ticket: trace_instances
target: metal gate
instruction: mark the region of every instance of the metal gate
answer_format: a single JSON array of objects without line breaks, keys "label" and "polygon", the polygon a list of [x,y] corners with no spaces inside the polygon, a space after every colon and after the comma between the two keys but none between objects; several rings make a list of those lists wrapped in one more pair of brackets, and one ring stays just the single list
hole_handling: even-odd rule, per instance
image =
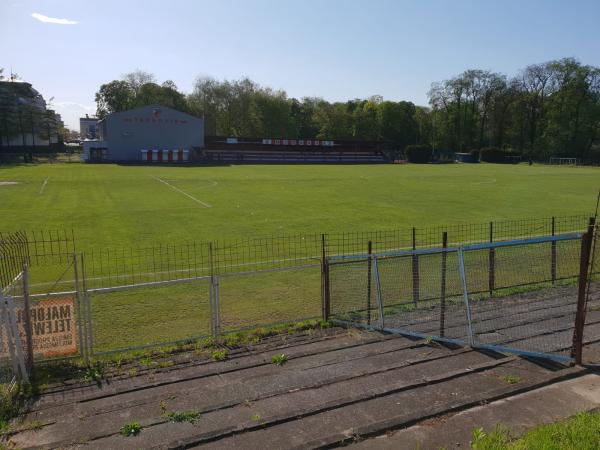
[{"label": "metal gate", "polygon": [[326,263],[326,313],[335,322],[426,339],[536,357],[542,357],[564,362],[572,360],[573,336],[577,307],[581,254],[582,232],[492,243],[366,254],[328,257]]}]

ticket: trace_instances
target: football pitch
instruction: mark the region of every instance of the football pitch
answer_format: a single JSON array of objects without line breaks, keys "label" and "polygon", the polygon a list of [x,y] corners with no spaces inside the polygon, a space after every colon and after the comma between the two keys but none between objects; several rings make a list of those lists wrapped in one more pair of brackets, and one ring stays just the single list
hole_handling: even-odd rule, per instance
[{"label": "football pitch", "polygon": [[[415,226],[426,227],[497,220],[592,214],[600,181],[600,168],[481,164],[431,165],[251,165],[200,167],[101,165],[60,164],[0,166],[0,231],[25,230],[73,230],[78,251],[110,249],[129,249],[133,247],[295,234],[390,230]],[[176,341],[209,334],[209,283],[204,279],[189,283],[92,294],[91,307],[95,351],[117,351],[135,346]],[[320,270],[317,260],[314,266],[283,271],[222,278],[219,289],[221,325],[224,332],[321,316]],[[62,264],[52,267],[32,267],[31,277],[36,291],[73,288],[73,273]],[[88,281],[103,283],[102,278],[96,279],[93,267]],[[109,270],[128,272],[117,264]],[[58,286],[54,282],[60,278],[65,282]]]},{"label": "football pitch", "polygon": [[80,249],[141,245],[153,242],[177,242],[240,238],[282,234],[385,230],[415,226],[422,227],[497,220],[587,214],[594,210],[596,193],[600,184],[600,168],[479,164],[425,165],[243,165],[214,167],[98,165],[76,164],[0,166],[0,230],[73,230]]}]

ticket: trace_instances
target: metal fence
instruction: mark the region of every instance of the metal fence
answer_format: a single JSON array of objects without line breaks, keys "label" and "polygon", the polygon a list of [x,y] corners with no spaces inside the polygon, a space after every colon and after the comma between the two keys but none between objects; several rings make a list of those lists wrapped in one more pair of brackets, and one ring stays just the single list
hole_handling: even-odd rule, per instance
[{"label": "metal fence", "polygon": [[[22,292],[14,292],[9,296],[15,307],[30,311],[30,339],[34,348],[27,353],[33,361],[70,357],[89,357],[147,347],[189,342],[199,338],[287,322],[346,314],[351,322],[376,323],[382,313],[388,326],[403,327],[400,318],[415,315],[423,326],[436,322],[440,337],[500,345],[484,327],[495,327],[500,318],[495,312],[473,307],[471,335],[459,318],[464,311],[464,288],[460,273],[461,260],[467,274],[466,282],[472,305],[492,306],[485,298],[497,298],[507,290],[525,289],[539,283],[556,286],[573,281],[573,260],[570,247],[562,239],[566,232],[583,232],[589,224],[588,215],[556,218],[504,221],[375,232],[315,233],[196,243],[154,244],[145,246],[95,249],[76,247],[73,232],[20,233],[26,252],[17,254],[1,250],[3,276],[19,268]],[[507,239],[522,240],[544,235],[544,242],[503,245]],[[330,303],[324,302],[328,286],[334,297]],[[415,323],[414,332],[423,332]],[[336,265],[338,256],[343,264]]]},{"label": "metal fence", "polygon": [[[327,257],[327,312],[332,319],[343,323],[424,338],[532,356],[541,356],[563,361],[571,359],[581,261],[581,233],[568,233],[527,239],[413,250]],[[587,305],[599,306],[595,301]]]},{"label": "metal fence", "polygon": [[12,384],[19,380],[28,380],[27,359],[25,352],[27,344],[22,341],[23,336],[20,332],[20,324],[22,317],[17,311],[15,305],[14,298],[22,295],[23,278],[22,273],[18,273],[11,281],[8,285],[0,289],[0,383],[5,383]]}]

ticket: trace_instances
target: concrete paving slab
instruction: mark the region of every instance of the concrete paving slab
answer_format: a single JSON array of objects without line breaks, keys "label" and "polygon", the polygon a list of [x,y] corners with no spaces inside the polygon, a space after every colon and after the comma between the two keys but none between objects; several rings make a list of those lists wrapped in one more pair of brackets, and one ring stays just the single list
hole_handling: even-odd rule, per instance
[{"label": "concrete paving slab", "polygon": [[574,379],[556,383],[545,387],[446,416],[425,421],[405,429],[364,440],[352,446],[352,448],[375,450],[405,450],[451,448],[469,449],[473,429],[480,427],[487,431],[493,430],[499,423],[511,429],[511,435],[518,436],[533,427],[565,419],[582,411],[588,411],[600,408],[600,374],[589,374]]}]

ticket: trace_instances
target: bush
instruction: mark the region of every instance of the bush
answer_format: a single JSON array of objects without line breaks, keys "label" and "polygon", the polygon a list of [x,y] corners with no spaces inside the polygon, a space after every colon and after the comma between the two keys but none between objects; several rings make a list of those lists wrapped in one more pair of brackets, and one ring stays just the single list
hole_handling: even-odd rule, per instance
[{"label": "bush", "polygon": [[477,150],[475,149],[470,151],[471,159],[472,157],[472,162],[479,162],[480,158],[480,150]]},{"label": "bush", "polygon": [[481,149],[479,153],[480,153],[480,160],[485,162],[494,163],[506,163],[505,157],[511,153],[504,150],[502,150],[496,147],[487,147]]},{"label": "bush", "polygon": [[407,160],[411,163],[428,163],[431,159],[432,154],[432,150],[431,146],[424,144],[426,145],[410,145],[405,148],[405,152]]}]

